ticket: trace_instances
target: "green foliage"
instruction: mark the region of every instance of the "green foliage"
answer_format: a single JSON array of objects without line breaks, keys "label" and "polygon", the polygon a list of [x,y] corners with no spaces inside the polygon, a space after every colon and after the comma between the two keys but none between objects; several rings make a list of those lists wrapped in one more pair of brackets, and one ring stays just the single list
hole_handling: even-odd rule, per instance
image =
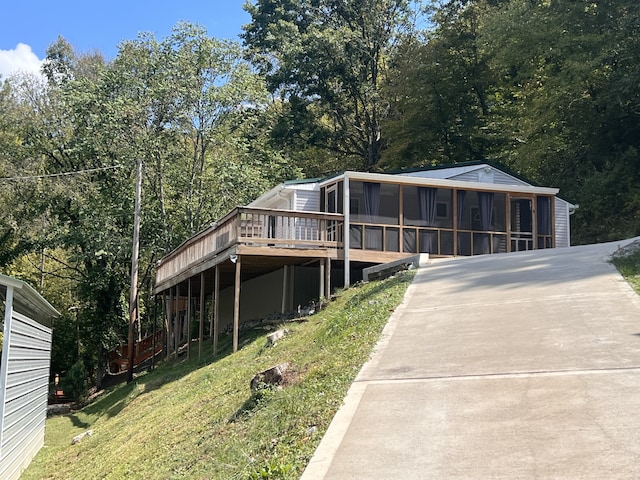
[{"label": "green foliage", "polygon": [[391,138],[383,165],[394,168],[421,165],[449,164],[485,158],[492,159],[504,142],[502,131],[498,129],[496,111],[490,107],[495,104],[494,92],[495,87],[485,55],[481,54],[480,19],[487,9],[483,2],[466,2],[463,7],[456,2],[450,2],[432,12],[433,30],[426,33],[422,42],[412,38],[402,44],[395,58],[387,93],[394,100],[391,104],[391,112],[385,124]]},{"label": "green foliage", "polygon": [[486,159],[498,161],[538,183],[558,187],[563,197],[580,206],[572,221],[573,243],[613,240],[640,234],[638,213],[640,174],[640,130],[636,106],[640,98],[640,38],[637,27],[640,5],[632,0],[615,1],[533,2],[527,0],[432,1],[432,27],[420,42],[413,37],[399,47],[387,90],[392,112],[383,126],[392,137],[382,166],[403,167]]},{"label": "green foliage", "polygon": [[52,377],[57,373],[68,371],[78,359],[79,351],[81,354],[78,323],[76,316],[77,308],[77,300],[73,293],[77,279],[72,271],[63,265],[68,261],[63,250],[59,249],[49,250],[45,249],[39,252],[23,255],[4,268],[3,272],[11,276],[21,279],[36,288],[60,313],[60,317],[53,319],[53,333],[50,372]]},{"label": "green foliage", "polygon": [[640,295],[640,249],[638,245],[634,243],[612,256],[611,263],[613,263],[621,274],[634,289]]},{"label": "green foliage", "polygon": [[275,184],[299,173],[278,149],[267,142],[273,121],[262,79],[253,72],[237,43],[212,39],[201,27],[181,22],[163,41],[145,33],[135,40],[122,42],[115,60],[107,64],[101,56],[79,54],[62,37],[50,46],[45,63],[46,87],[29,77],[2,84],[0,103],[8,115],[0,120],[0,153],[11,161],[2,165],[0,175],[29,176],[45,174],[45,178],[9,183],[0,181],[0,198],[13,208],[0,211],[0,266],[17,260],[15,267],[21,279],[30,274],[20,256],[46,248],[54,263],[43,271],[69,292],[72,298],[53,303],[64,313],[58,324],[61,332],[75,330],[74,336],[55,335],[54,368],[63,370],[80,356],[94,369],[98,383],[104,373],[106,353],[126,339],[133,221],[134,166],[137,158],[143,158],[144,170],[140,256],[141,288],[139,298],[142,334],[150,333],[152,323],[149,308],[155,261],[162,255],[239,204],[245,204]]},{"label": "green foliage", "polygon": [[87,392],[87,372],[82,360],[78,360],[60,380],[60,386],[67,396],[71,397],[76,402],[80,402],[85,396]]},{"label": "green foliage", "polygon": [[[635,107],[640,91],[638,84],[638,37],[636,23],[640,11],[637,2],[628,1],[576,2],[533,2],[515,0],[500,4],[489,11],[483,22],[484,54],[490,58],[504,102],[509,104],[512,137],[519,139],[512,150],[513,161],[522,172],[540,182],[559,187],[564,195],[581,206],[575,218],[574,240],[580,243],[615,239],[640,233],[635,206],[638,202],[638,151],[640,135]],[[635,78],[634,86],[627,82]]]},{"label": "green foliage", "polygon": [[249,478],[253,480],[268,479],[283,479],[288,478],[287,475],[292,468],[292,464],[284,464],[276,459],[270,459],[266,465],[258,470],[249,474]]},{"label": "green foliage", "polygon": [[[63,314],[55,328],[52,366],[62,372],[82,357],[100,379],[107,351],[121,342],[126,332],[133,214],[134,166],[139,157],[144,163],[141,251],[140,329],[143,335],[152,331],[151,293],[156,260],[239,204],[245,204],[283,180],[302,176],[320,176],[340,170],[408,167],[483,159],[498,161],[540,184],[559,187],[563,197],[581,206],[572,217],[573,243],[613,240],[640,234],[640,33],[640,3],[633,0],[574,1],[480,0],[409,2],[402,0],[359,0],[350,2],[261,0],[246,6],[253,19],[244,31],[245,46],[212,38],[199,26],[180,22],[164,40],[147,33],[121,43],[117,57],[108,63],[99,53],[81,54],[60,37],[48,49],[42,77],[18,75],[0,82],[0,203],[0,267],[38,287],[43,282],[43,292]],[[410,14],[427,3],[430,17],[425,30],[416,33]],[[46,255],[43,273],[39,255]]]},{"label": "green foliage", "polygon": [[386,139],[381,129],[381,120],[387,115],[388,103],[381,93],[388,71],[387,59],[399,34],[409,28],[409,10],[406,0],[360,0],[348,2],[317,1],[277,2],[262,0],[254,4],[247,3],[245,7],[252,16],[252,22],[245,27],[244,39],[253,57],[266,77],[270,91],[279,93],[282,98],[287,100],[287,110],[278,129],[288,141],[296,141],[329,149],[347,159],[354,157],[360,159],[360,167],[370,169],[379,162]]}]

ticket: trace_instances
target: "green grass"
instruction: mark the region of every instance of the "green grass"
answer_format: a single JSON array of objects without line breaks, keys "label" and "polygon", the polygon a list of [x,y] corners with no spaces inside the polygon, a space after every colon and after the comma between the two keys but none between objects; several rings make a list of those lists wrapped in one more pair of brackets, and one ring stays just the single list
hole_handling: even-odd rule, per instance
[{"label": "green grass", "polygon": [[611,261],[616,267],[621,274],[637,293],[640,294],[640,246],[632,245],[631,246],[616,254],[612,257]]},{"label": "green grass", "polygon": [[[152,372],[140,376],[130,384],[117,387],[107,392],[92,404],[73,414],[52,418],[47,421],[45,445],[21,478],[26,479],[174,479],[185,478],[210,479],[299,478],[338,408],[355,376],[368,357],[392,311],[402,300],[405,291],[413,276],[412,272],[403,272],[388,280],[373,282],[344,291],[325,309],[305,322],[286,325],[290,334],[272,347],[267,347],[264,330],[241,334],[241,347],[236,354],[229,354],[229,338],[224,341],[225,351],[214,359],[210,347],[201,362],[196,359],[165,362]],[[280,390],[267,390],[256,396],[251,396],[249,382],[255,373],[282,362],[291,362],[295,376],[290,385]],[[71,438],[92,428],[94,434],[72,447]]]}]

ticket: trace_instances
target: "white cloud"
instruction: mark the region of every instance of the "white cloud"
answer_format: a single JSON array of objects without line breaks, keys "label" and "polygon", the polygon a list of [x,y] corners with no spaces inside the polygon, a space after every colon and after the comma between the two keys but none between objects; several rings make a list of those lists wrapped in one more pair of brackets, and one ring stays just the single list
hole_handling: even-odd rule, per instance
[{"label": "white cloud", "polygon": [[17,73],[39,73],[42,64],[42,60],[40,60],[32,50],[30,46],[19,42],[15,49],[9,50],[0,50],[0,74],[3,78],[7,78],[9,75]]}]

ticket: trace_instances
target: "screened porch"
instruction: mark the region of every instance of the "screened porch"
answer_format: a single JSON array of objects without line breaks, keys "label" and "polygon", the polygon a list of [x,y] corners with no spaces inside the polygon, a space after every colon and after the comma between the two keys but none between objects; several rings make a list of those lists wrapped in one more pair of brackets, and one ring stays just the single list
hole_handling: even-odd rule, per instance
[{"label": "screened porch", "polygon": [[321,187],[321,202],[326,212],[341,213],[339,206],[348,211],[348,248],[355,251],[370,252],[397,252],[403,254],[428,253],[435,256],[470,255],[489,254],[554,247],[553,209],[554,195],[547,193],[543,194],[498,188],[492,191],[468,186],[419,185],[406,183],[375,182],[349,178],[346,196],[342,178]]}]

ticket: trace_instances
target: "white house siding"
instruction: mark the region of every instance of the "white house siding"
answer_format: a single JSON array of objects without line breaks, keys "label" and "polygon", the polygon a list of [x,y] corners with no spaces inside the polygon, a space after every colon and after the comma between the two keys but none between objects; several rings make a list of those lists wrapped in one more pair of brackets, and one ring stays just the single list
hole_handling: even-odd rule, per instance
[{"label": "white house siding", "polygon": [[[312,212],[320,212],[320,195],[318,190],[310,190],[296,189],[294,196],[295,211]],[[313,219],[298,219],[296,222],[296,234],[294,238],[304,240],[317,240],[319,236],[317,220]]]},{"label": "white house siding", "polygon": [[485,172],[483,168],[479,168],[459,175],[448,177],[448,179],[462,181],[499,184],[504,185],[529,185],[529,184],[497,169],[491,168]]},{"label": "white house siding", "polygon": [[29,318],[14,311],[9,325],[5,325],[2,361],[2,381],[0,397],[4,400],[3,411],[0,426],[0,479],[18,479],[21,473],[42,446],[44,441],[51,345],[51,329]]},{"label": "white house siding", "polygon": [[296,189],[294,196],[294,211],[316,212],[320,212],[320,195],[318,190],[312,191],[313,190],[308,190]]},{"label": "white house siding", "polygon": [[570,247],[570,226],[569,222],[570,214],[570,203],[557,197],[555,199],[555,225],[556,247]]}]

